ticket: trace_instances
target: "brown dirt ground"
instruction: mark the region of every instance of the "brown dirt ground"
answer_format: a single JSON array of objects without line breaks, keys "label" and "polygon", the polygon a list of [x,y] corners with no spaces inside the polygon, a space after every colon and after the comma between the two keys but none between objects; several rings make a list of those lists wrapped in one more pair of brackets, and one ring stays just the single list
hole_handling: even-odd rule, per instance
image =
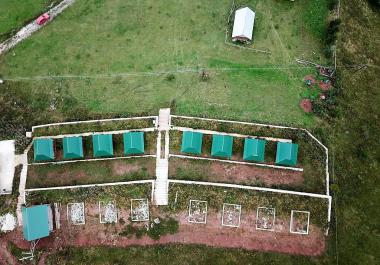
[{"label": "brown dirt ground", "polygon": [[[118,235],[128,223],[129,209],[122,209],[119,216],[127,222],[123,225],[119,223],[112,225],[99,224],[98,204],[86,204],[86,224],[77,226],[68,224],[64,204],[61,213],[61,229],[52,233],[50,237],[41,239],[37,248],[52,252],[63,249],[66,246],[103,246],[126,247],[133,245],[150,245],[174,243],[191,244],[203,244],[209,246],[232,248],[241,248],[249,250],[267,251],[312,256],[317,256],[322,254],[325,249],[325,238],[322,231],[318,227],[311,225],[309,231],[309,235],[298,235],[289,233],[289,222],[277,218],[275,224],[275,232],[261,231],[255,229],[255,225],[256,213],[252,211],[249,212],[242,209],[241,224],[239,228],[221,227],[221,212],[208,211],[207,224],[194,224],[188,223],[187,216],[187,211],[173,216],[179,221],[180,225],[179,232],[173,235],[169,235],[163,236],[157,241],[145,236],[140,239],[133,237],[129,238]],[[29,244],[22,237],[22,231],[19,229],[6,235],[2,240],[6,240],[11,241],[21,248],[28,248]],[[167,215],[158,208],[151,207],[151,215],[155,217],[160,216],[165,216]],[[44,257],[39,264],[44,264],[43,261],[47,254],[44,254]]]},{"label": "brown dirt ground", "polygon": [[[241,165],[216,162],[211,162],[211,168],[209,164],[198,164],[196,170],[208,181],[241,184],[249,184],[262,183],[267,186],[276,185],[302,185],[304,179],[303,172],[268,168],[261,167],[253,165]],[[178,169],[184,169],[194,170],[193,166],[194,165],[187,160],[179,159],[174,163],[170,163],[169,175],[172,176],[176,175]]]},{"label": "brown dirt ground", "polygon": [[304,112],[308,113],[312,112],[312,103],[310,99],[302,99],[300,102],[300,106]]}]

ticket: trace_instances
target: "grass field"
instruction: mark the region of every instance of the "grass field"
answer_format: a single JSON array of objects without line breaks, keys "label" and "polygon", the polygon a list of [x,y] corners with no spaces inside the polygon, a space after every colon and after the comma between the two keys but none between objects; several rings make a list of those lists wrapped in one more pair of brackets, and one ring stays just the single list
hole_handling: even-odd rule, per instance
[{"label": "grass field", "polygon": [[[311,127],[316,120],[313,116],[304,114],[299,107],[300,93],[306,90],[302,82],[303,76],[315,70],[307,68],[299,68],[294,59],[301,57],[323,62],[321,37],[328,13],[327,4],[329,0],[317,0],[319,7],[310,12],[315,3],[305,0],[294,3],[287,1],[265,0],[238,1],[238,4],[247,4],[257,11],[253,47],[272,51],[271,56],[224,45],[226,22],[232,1],[149,1],[127,2],[119,0],[104,1],[100,0],[79,1],[45,28],[0,58],[0,72],[6,79],[10,79],[29,93],[45,93],[48,102],[60,95],[74,97],[63,106],[77,105],[96,113],[125,113],[156,112],[159,107],[172,106],[176,113],[266,121],[285,124],[290,123]],[[205,68],[210,78],[206,81],[201,81],[198,72]],[[167,72],[174,73],[174,79],[167,78]],[[60,76],[52,81],[51,76]]]}]

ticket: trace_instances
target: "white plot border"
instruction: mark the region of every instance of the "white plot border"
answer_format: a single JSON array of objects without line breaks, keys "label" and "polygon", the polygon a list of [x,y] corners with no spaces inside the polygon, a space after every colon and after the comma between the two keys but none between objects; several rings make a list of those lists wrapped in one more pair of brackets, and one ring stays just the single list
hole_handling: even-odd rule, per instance
[{"label": "white plot border", "polygon": [[[309,234],[310,215],[310,213],[311,212],[307,211],[291,210],[291,214],[290,229],[289,228],[290,233],[296,234],[307,235]],[[293,223],[293,214],[295,213],[300,213],[307,214],[308,218],[307,223],[307,227],[306,231],[292,231]]]},{"label": "white plot border", "polygon": [[[75,225],[84,225],[86,223],[85,220],[85,207],[84,202],[77,202],[75,203],[68,203],[67,206],[67,219],[70,224]],[[83,218],[82,222],[78,223],[74,223],[71,217],[71,214],[69,210],[70,209],[72,205],[81,205],[82,210],[83,214]]]},{"label": "white plot border", "polygon": [[[276,209],[271,207],[258,207],[256,213],[256,230],[267,231],[271,231],[272,233],[275,229],[276,212]],[[261,209],[270,210],[274,211],[273,212],[273,224],[271,229],[264,228],[258,227],[259,213],[259,212]]]},{"label": "white plot border", "polygon": [[[231,227],[236,227],[234,228],[240,227],[241,217],[241,208],[242,208],[240,204],[233,204],[227,203],[223,203],[223,207],[221,219],[222,226]],[[225,206],[232,206],[239,209],[239,213],[238,224],[236,225],[224,224],[224,216]]]},{"label": "white plot border", "polygon": [[[116,204],[116,202],[114,201],[99,201],[98,205],[99,213],[99,221],[101,224],[112,223],[117,223],[118,217],[118,210]],[[102,219],[101,204],[103,204],[103,208],[104,207],[109,204],[112,203],[114,205],[116,213],[116,218],[114,222],[107,222],[103,220],[102,222]]]},{"label": "white plot border", "polygon": [[[149,207],[149,203],[148,199],[144,198],[142,199],[133,199],[129,200],[131,201],[131,214],[130,212],[131,220],[134,222],[144,222],[149,221],[150,216]],[[133,202],[137,202],[136,201],[142,202],[145,201],[147,206],[147,217],[143,219],[133,219]]]},{"label": "white plot border", "polygon": [[[208,205],[207,201],[197,200],[190,200],[189,203],[188,221],[189,223],[193,223],[206,224],[207,222],[208,206]],[[192,214],[191,215],[191,210],[192,206],[191,208],[193,202],[204,203],[205,205],[206,212],[204,213],[205,217],[204,216],[204,221],[202,222],[191,220]]]}]

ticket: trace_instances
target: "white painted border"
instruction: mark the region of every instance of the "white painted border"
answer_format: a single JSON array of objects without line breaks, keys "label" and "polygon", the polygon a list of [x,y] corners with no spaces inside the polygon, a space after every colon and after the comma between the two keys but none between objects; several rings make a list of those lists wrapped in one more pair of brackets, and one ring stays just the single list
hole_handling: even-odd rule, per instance
[{"label": "white painted border", "polygon": [[[197,200],[192,200],[192,198],[189,202],[188,218],[188,222],[190,223],[205,224],[207,223],[208,205],[207,201]],[[193,202],[204,203],[205,203],[206,207],[205,207],[206,209],[205,218],[204,222],[200,222],[192,220],[190,220],[190,218],[192,215],[190,211],[191,211],[191,206]]]},{"label": "white painted border", "polygon": [[154,158],[157,156],[155,155],[141,155],[137,156],[130,156],[118,157],[100,158],[96,158],[77,160],[67,160],[55,162],[48,162],[36,163],[32,163],[28,164],[28,166],[47,165],[51,164],[53,165],[64,164],[82,162],[91,162],[98,161],[117,160],[125,159],[140,158]]},{"label": "white painted border", "polygon": [[288,167],[275,165],[265,164],[256,163],[252,162],[247,162],[230,160],[220,159],[204,157],[199,157],[184,155],[170,154],[169,157],[183,158],[187,159],[200,160],[214,161],[218,162],[235,164],[246,165],[263,167],[288,170],[294,171],[303,172],[303,168]]},{"label": "white painted border", "polygon": [[78,137],[83,136],[83,137],[95,135],[104,134],[108,134],[117,135],[129,132],[154,132],[156,128],[152,127],[147,127],[149,128],[133,129],[126,130],[106,131],[87,132],[72,134],[64,134],[48,136],[37,136],[32,138],[35,139],[47,139],[45,138],[52,139],[61,139],[65,137]]},{"label": "white painted border", "polygon": [[[311,212],[307,211],[291,210],[291,216],[290,227],[289,229],[290,233],[296,234],[307,235],[309,234],[310,215],[310,213]],[[304,213],[308,215],[307,228],[306,232],[302,232],[292,231],[293,219],[293,214],[296,213]]]},{"label": "white painted border", "polygon": [[[131,199],[131,211],[130,216],[131,214],[131,220],[134,222],[142,222],[149,221],[150,215],[149,204],[149,200],[145,198],[141,199]],[[147,219],[140,220],[136,219],[133,219],[133,202],[136,201],[146,201],[148,208],[148,215]]]},{"label": "white painted border", "polygon": [[[240,227],[241,217],[241,212],[242,208],[240,204],[233,204],[227,203],[223,203],[223,207],[221,220],[222,226],[231,227],[236,227],[234,228]],[[224,224],[224,218],[223,218],[224,216],[225,206],[228,206],[226,205],[231,206],[236,206],[234,207],[238,206],[239,208],[239,214],[238,225],[236,226],[237,225],[232,225]]]},{"label": "white painted border", "polygon": [[114,200],[112,201],[107,202],[105,201],[99,201],[98,205],[99,213],[99,221],[101,224],[110,223],[108,222],[102,221],[101,207],[101,203],[105,204],[110,203],[112,202],[115,207],[116,213],[116,218],[115,222],[109,222],[112,223],[117,223],[118,221],[118,211],[117,206],[115,201]]},{"label": "white painted border", "polygon": [[66,122],[54,123],[32,126],[32,132],[34,132],[34,129],[39,128],[55,126],[67,125],[71,125],[85,123],[107,122],[118,121],[136,120],[141,119],[151,119],[156,121],[158,120],[158,116],[143,116],[141,117],[132,117],[122,118],[102,119],[94,120],[76,121]]},{"label": "white painted border", "polygon": [[[272,231],[272,233],[275,229],[276,212],[276,209],[271,207],[259,207],[257,208],[256,219],[256,230],[267,231]],[[273,211],[273,224],[272,229],[259,228],[257,225],[259,216],[259,211],[262,209],[272,209]]]},{"label": "white painted border", "polygon": [[[69,224],[73,225],[84,225],[85,223],[85,206],[84,202],[78,202],[76,203],[68,203],[67,206],[67,219],[69,223]],[[72,221],[71,215],[69,215],[69,207],[70,209],[71,205],[74,205],[76,204],[80,204],[82,205],[83,217],[83,222],[79,223],[76,223],[74,224]]]}]

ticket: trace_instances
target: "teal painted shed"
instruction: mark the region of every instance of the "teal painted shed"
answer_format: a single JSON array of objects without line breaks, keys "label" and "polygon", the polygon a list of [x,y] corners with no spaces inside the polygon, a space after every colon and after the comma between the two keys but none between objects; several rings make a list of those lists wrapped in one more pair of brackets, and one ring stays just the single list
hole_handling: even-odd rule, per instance
[{"label": "teal painted shed", "polygon": [[64,159],[76,159],[83,158],[83,144],[82,137],[64,137],[63,140],[63,155]]},{"label": "teal painted shed", "polygon": [[298,144],[283,142],[278,142],[277,145],[276,160],[276,164],[280,165],[289,166],[296,166],[298,157]]},{"label": "teal painted shed", "polygon": [[133,155],[144,154],[144,133],[142,132],[128,132],[123,134],[124,150],[124,154],[127,155]]},{"label": "teal painted shed", "polygon": [[34,139],[33,143],[34,157],[34,161],[38,162],[43,161],[49,161],[54,160],[53,140],[49,138],[40,138],[38,139]]},{"label": "teal painted shed", "polygon": [[109,157],[113,156],[113,143],[112,134],[96,134],[92,136],[93,146],[93,156],[96,157]]},{"label": "teal painted shed", "polygon": [[219,135],[215,134],[213,135],[212,146],[211,155],[217,157],[226,158],[230,159],[232,157],[233,137],[228,135]]},{"label": "teal painted shed", "polygon": [[37,205],[39,206],[26,207],[22,207],[23,228],[23,232],[24,238],[28,241],[36,240],[42,238],[49,236],[49,222],[48,205]]},{"label": "teal painted shed", "polygon": [[188,131],[184,131],[182,135],[182,139],[181,152],[193,154],[200,155],[202,150],[203,134],[198,132]]},{"label": "teal painted shed", "polygon": [[263,162],[264,162],[265,154],[265,147],[266,141],[261,139],[246,138],[244,144],[244,148],[243,159],[248,161]]}]

